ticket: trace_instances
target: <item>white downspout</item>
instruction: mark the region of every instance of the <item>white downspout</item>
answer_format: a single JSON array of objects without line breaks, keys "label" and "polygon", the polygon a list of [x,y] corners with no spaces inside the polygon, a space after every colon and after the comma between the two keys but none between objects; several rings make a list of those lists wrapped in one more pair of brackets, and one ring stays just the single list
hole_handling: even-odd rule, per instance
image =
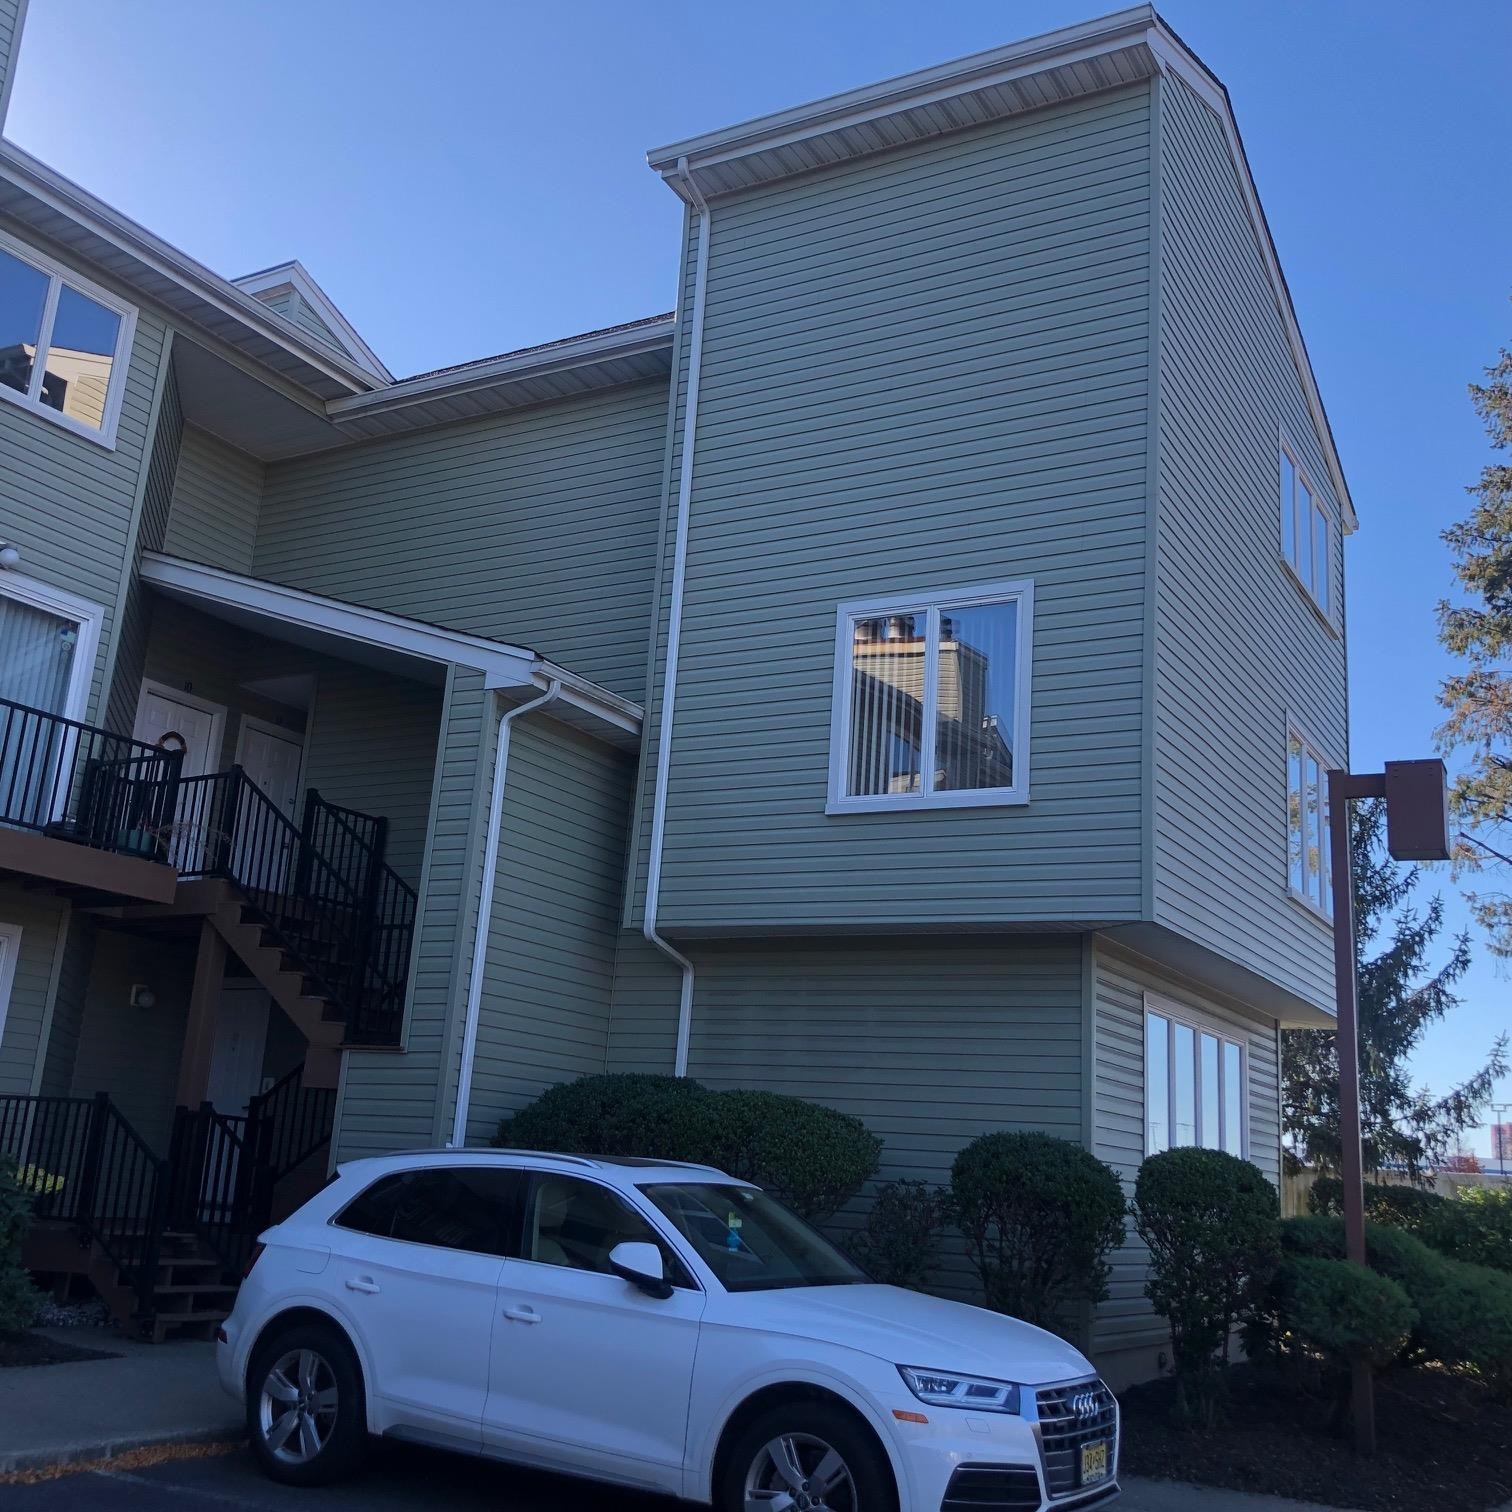
[{"label": "white downspout", "polygon": [[677,965],[682,973],[674,1068],[674,1075],[687,1075],[693,1002],[694,968],[691,962],[658,933],[657,922],[677,674],[680,645],[691,500],[711,222],[708,205],[691,178],[686,158],[681,158],[676,171],[700,220],[690,327],[687,386],[679,474],[675,540],[667,644],[659,722],[657,759],[643,927],[644,938]]},{"label": "white downspout", "polygon": [[471,961],[457,1097],[450,1147],[460,1148],[465,1145],[480,1016],[484,975],[497,873],[512,724],[522,716],[536,711],[555,701],[561,692],[561,680],[553,678],[543,693],[504,712],[499,722],[476,934]]}]

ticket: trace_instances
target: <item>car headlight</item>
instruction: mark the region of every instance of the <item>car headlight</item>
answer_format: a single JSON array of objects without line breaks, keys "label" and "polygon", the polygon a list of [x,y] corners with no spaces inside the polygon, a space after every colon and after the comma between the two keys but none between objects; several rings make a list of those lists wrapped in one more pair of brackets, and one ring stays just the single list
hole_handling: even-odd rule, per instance
[{"label": "car headlight", "polygon": [[935,1405],[1017,1415],[1019,1411],[1020,1389],[1018,1384],[899,1365],[900,1374],[914,1395],[924,1402]]}]

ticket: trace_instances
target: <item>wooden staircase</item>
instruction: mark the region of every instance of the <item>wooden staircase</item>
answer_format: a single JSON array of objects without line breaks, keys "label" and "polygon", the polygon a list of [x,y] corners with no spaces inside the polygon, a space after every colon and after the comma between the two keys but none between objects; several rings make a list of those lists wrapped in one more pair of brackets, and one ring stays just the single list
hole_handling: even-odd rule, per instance
[{"label": "wooden staircase", "polygon": [[344,1018],[341,1008],[326,994],[314,972],[327,957],[318,951],[320,921],[302,921],[285,913],[280,920],[284,931],[299,931],[315,959],[303,958],[270,927],[266,912],[249,902],[231,882],[218,877],[180,882],[172,903],[127,905],[94,909],[98,915],[139,925],[171,927],[175,922],[204,918],[262,987],[297,1026],[312,1046],[334,1050],[344,1042]]}]

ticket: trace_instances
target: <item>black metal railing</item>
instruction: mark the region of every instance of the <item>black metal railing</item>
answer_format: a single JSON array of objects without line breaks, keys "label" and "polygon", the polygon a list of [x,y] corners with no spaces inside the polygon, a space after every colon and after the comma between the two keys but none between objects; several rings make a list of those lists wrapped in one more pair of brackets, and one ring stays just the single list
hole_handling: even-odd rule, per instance
[{"label": "black metal railing", "polygon": [[250,1101],[246,1115],[221,1114],[208,1102],[195,1109],[177,1108],[168,1158],[169,1194],[165,1209],[167,1227],[196,1233],[229,1270],[242,1270],[258,1234],[273,1222],[274,1193],[280,1181],[329,1144],[334,1121],[335,1089],[304,1087],[302,1064]]},{"label": "black metal railing", "polygon": [[73,840],[96,848],[162,860],[174,814],[182,755],[8,699],[0,699],[0,823]]},{"label": "black metal railing", "polygon": [[154,1153],[102,1092],[91,1098],[0,1096],[0,1153],[16,1161],[23,1188],[32,1195],[34,1217],[67,1221],[112,1260],[124,1284],[136,1294],[140,1316],[151,1317],[163,1233],[167,1225],[168,1164]]},{"label": "black metal railing", "polygon": [[415,919],[415,893],[375,853],[351,844],[331,851],[332,826],[320,826],[310,835],[294,824],[243,771],[237,766],[229,771],[179,782],[174,842],[169,856],[184,877],[221,877],[233,883],[264,929],[307,977],[311,991],[329,1001],[341,1015],[348,1044],[387,1045],[398,1041]]},{"label": "black metal railing", "polygon": [[388,819],[330,803],[313,786],[306,793],[300,830],[302,838],[309,850],[324,857],[331,869],[350,885],[359,891],[368,885],[373,869],[384,862],[387,841]]},{"label": "black metal railing", "polygon": [[248,1103],[247,1125],[253,1132],[258,1166],[266,1171],[270,1188],[329,1144],[333,1128],[336,1097],[335,1088],[306,1087],[303,1082],[303,1065],[298,1066]]}]

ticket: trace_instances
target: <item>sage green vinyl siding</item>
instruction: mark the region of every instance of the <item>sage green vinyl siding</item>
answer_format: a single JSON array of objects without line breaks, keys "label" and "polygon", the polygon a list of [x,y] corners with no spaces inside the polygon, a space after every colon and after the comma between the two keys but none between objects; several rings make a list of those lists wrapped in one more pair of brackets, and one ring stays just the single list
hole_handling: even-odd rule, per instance
[{"label": "sage green vinyl siding", "polygon": [[0,129],[4,124],[7,104],[9,100],[20,43],[27,0],[0,0]]},{"label": "sage green vinyl siding", "polygon": [[639,930],[623,930],[618,937],[607,1053],[607,1069],[612,1072],[638,1072],[669,1074],[674,1069],[681,981],[680,972],[670,959],[648,942]]},{"label": "sage green vinyl siding", "polygon": [[249,573],[252,569],[264,472],[262,464],[204,431],[188,426],[183,434],[163,550],[186,559],[240,573]]},{"label": "sage green vinyl siding", "polygon": [[515,724],[511,738],[497,887],[494,896],[470,1106],[469,1140],[487,1141],[503,1115],[519,1109],[553,1084],[605,1070],[618,915],[624,876],[627,810],[633,768],[623,755],[540,718],[525,717]]},{"label": "sage green vinyl siding", "polygon": [[[140,469],[146,465],[151,442],[154,392],[167,330],[151,311],[139,311],[114,446],[111,450],[34,412],[0,401],[0,511],[6,538],[20,547],[24,574],[102,606],[103,614],[88,716],[103,715],[107,690],[102,687],[103,670],[110,662],[123,576],[132,561],[135,503]],[[66,267],[73,263],[43,249]]]},{"label": "sage green vinyl siding", "polygon": [[296,325],[310,335],[339,351],[345,351],[344,346],[324,320],[307,302],[303,297],[296,297],[291,317]]},{"label": "sage green vinyl siding", "polygon": [[164,376],[156,427],[151,445],[131,576],[125,597],[105,720],[108,728],[129,733],[134,724],[152,614],[152,595],[136,574],[143,550],[162,550],[165,537],[183,426],[181,402],[176,377],[171,366]]},{"label": "sage green vinyl siding", "polygon": [[279,314],[292,320],[294,307],[297,297],[292,284],[284,284],[259,292],[254,296]]},{"label": "sage green vinyl siding", "polygon": [[[715,201],[660,920],[668,931],[1020,924],[1136,918],[1141,904],[1142,653],[1147,482],[1150,210],[1148,90],[1140,86]],[[1021,579],[1035,581],[1031,798],[1027,807],[825,816],[836,606],[845,599]]]},{"label": "sage green vinyl siding", "polygon": [[443,689],[321,657],[307,739],[305,781],[328,801],[388,819],[387,861],[412,886],[418,886],[422,869],[443,697]]},{"label": "sage green vinyl siding", "polygon": [[[1145,1153],[1144,1072],[1144,994],[1151,991],[1175,1002],[1190,1016],[1241,1042],[1247,1051],[1249,1128],[1247,1155],[1280,1190],[1280,1136],[1278,1076],[1278,1030],[1275,1022],[1247,1012],[1241,1006],[1194,991],[1137,958],[1099,940],[1094,970],[1095,1018],[1093,1152],[1117,1171],[1130,1194]],[[1110,1298],[1096,1309],[1092,1347],[1098,1356],[1129,1349],[1161,1347],[1169,1335],[1143,1295],[1147,1254],[1129,1226],[1130,1242],[1115,1255]]]},{"label": "sage green vinyl siding", "polygon": [[[1334,762],[1349,759],[1344,641],[1324,626],[1281,563],[1277,435],[1286,431],[1338,525],[1338,501],[1329,495],[1321,451],[1218,119],[1183,84],[1161,85],[1160,133],[1161,271],[1154,779],[1154,917],[1322,1007],[1332,1003],[1330,930],[1287,896],[1286,732],[1289,713]],[[1333,602],[1342,604],[1343,577],[1336,553]]]},{"label": "sage green vinyl siding", "polygon": [[482,840],[492,756],[492,694],[484,690],[482,673],[452,667],[441,717],[441,734],[431,795],[429,836],[420,888],[404,1051],[347,1053],[336,1140],[338,1159],[433,1144],[440,1138],[442,1068],[453,1056],[464,989],[464,967],[471,951],[481,882]]},{"label": "sage green vinyl siding", "polygon": [[46,1096],[68,1096],[71,1091],[84,1010],[85,998],[98,928],[93,919],[76,911],[65,910],[59,929],[64,931],[57,968],[56,986],[46,1032],[39,1094]]},{"label": "sage green vinyl siding", "polygon": [[38,1073],[37,1060],[42,1053],[54,964],[59,946],[59,933],[67,927],[70,907],[63,900],[14,885],[0,886],[0,925],[19,927],[21,935],[8,1007],[0,1003],[4,1025],[0,1040],[0,1095],[27,1095],[33,1092]]},{"label": "sage green vinyl siding", "polygon": [[274,581],[524,645],[628,697],[639,698],[643,689],[666,414],[666,386],[653,382],[270,467],[254,571]]},{"label": "sage green vinyl siding", "polygon": [[778,946],[704,946],[695,952],[698,978],[688,1073],[711,1086],[746,1086],[812,1098],[858,1116],[885,1141],[882,1176],[944,1181],[958,1149],[983,1132],[1000,1129],[1038,1129],[1073,1140],[1082,1137],[1081,942],[1075,938],[1007,942],[974,937],[908,943],[787,942]]}]

